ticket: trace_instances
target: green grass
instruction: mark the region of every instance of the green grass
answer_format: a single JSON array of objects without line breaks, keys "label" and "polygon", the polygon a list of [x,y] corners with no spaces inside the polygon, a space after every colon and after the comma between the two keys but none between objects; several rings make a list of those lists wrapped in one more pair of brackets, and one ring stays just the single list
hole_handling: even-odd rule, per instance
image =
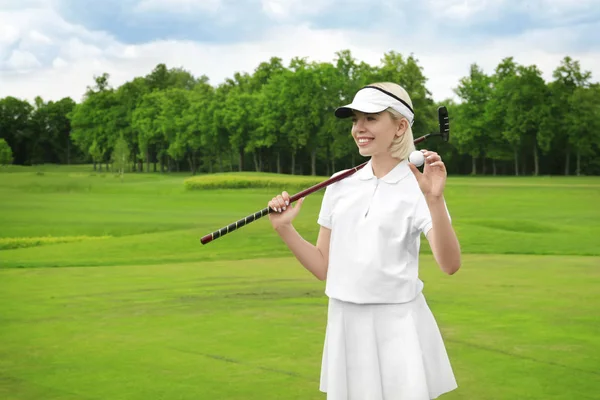
[{"label": "green grass", "polygon": [[[6,270],[0,271],[0,398],[23,399],[131,399],[162,398],[193,399],[203,398],[252,399],[319,399],[318,379],[327,306],[322,284],[308,275],[293,259],[267,259],[139,266]],[[462,272],[452,277],[443,276],[434,266],[430,257],[425,257],[422,275],[426,285],[426,296],[444,335],[460,388],[445,399],[593,399],[600,389],[598,366],[600,362],[597,313],[600,257],[467,255]]]},{"label": "green grass", "polygon": [[[277,189],[209,190],[186,191],[183,183],[190,175],[130,174],[123,181],[111,174],[93,173],[88,166],[47,166],[0,172],[0,399],[324,399],[317,387],[327,308],[322,283],[311,277],[290,255],[264,218],[203,247],[199,237],[264,207]],[[449,177],[446,197],[464,254],[461,272],[447,277],[435,267],[427,245],[423,248],[421,277],[425,282],[425,295],[441,327],[460,387],[443,399],[550,399],[555,400],[594,399],[600,391],[600,322],[598,318],[600,273],[600,177],[547,177]],[[309,240],[314,241],[318,230],[316,219],[323,193],[309,195],[295,226]]]},{"label": "green grass", "polygon": [[[82,173],[46,173],[41,176],[31,173],[0,174],[0,238],[108,236],[106,240],[42,245],[32,248],[3,251],[0,261],[0,268],[22,267],[124,265],[163,262],[182,262],[206,260],[241,259],[270,256],[276,257],[289,255],[288,250],[273,232],[266,217],[205,246],[199,244],[200,237],[265,207],[268,200],[280,190],[258,189],[185,191],[182,183],[189,175],[128,175],[123,182],[109,174]],[[597,205],[600,192],[600,178],[562,178],[449,178],[446,198],[463,251],[468,254],[483,254],[600,255],[600,209]],[[314,241],[318,232],[316,220],[322,197],[321,191],[309,196],[295,225],[308,240]],[[430,251],[425,243],[424,252]]]}]

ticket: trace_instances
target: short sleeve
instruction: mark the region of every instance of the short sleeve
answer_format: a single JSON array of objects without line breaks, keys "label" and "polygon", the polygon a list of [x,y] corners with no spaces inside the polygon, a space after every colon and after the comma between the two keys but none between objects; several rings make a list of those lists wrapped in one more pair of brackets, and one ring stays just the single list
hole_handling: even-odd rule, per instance
[{"label": "short sleeve", "polygon": [[325,190],[325,194],[324,194],[317,222],[322,226],[329,229],[332,229],[332,207],[331,203],[332,191],[332,187],[328,186]]},{"label": "short sleeve", "polygon": [[[424,196],[421,192],[416,208],[415,215],[415,223],[417,231],[427,236],[432,227],[432,219],[429,208]],[[443,203],[451,223],[452,220],[445,201]]]}]

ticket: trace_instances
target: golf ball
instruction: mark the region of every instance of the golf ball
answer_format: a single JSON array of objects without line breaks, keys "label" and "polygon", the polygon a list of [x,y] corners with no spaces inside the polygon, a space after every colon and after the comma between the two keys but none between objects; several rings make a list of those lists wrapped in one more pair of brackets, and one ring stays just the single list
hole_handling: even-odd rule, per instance
[{"label": "golf ball", "polygon": [[422,152],[420,151],[413,151],[409,156],[409,162],[415,165],[415,166],[420,167],[424,162],[424,156]]}]

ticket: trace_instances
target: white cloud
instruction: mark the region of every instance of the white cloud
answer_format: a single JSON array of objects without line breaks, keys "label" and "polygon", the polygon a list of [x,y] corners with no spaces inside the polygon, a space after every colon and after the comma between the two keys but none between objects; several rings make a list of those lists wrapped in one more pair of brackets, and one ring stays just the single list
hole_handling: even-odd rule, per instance
[{"label": "white cloud", "polygon": [[198,11],[217,12],[222,4],[222,0],[140,0],[138,4],[135,7],[135,11],[142,12],[158,12],[181,13],[186,13]]},{"label": "white cloud", "polygon": [[284,20],[291,19],[294,17],[300,17],[312,15],[316,15],[329,8],[333,5],[334,1],[332,0],[261,0],[262,9],[265,14],[274,19],[279,20]]},{"label": "white cloud", "polygon": [[[594,81],[600,76],[600,52],[582,52],[570,51],[572,44],[579,42],[582,31],[569,27],[525,32],[519,36],[483,41],[468,48],[456,41],[440,39],[436,33],[427,30],[393,33],[389,30],[371,31],[332,29],[313,29],[309,25],[283,24],[268,29],[260,39],[232,44],[211,44],[189,41],[171,41],[159,40],[136,45],[122,43],[110,35],[99,31],[92,31],[66,21],[52,9],[42,8],[37,10],[0,12],[0,20],[9,22],[0,26],[0,98],[11,95],[32,100],[37,94],[48,100],[59,99],[68,95],[78,102],[88,86],[93,85],[93,77],[108,71],[111,86],[118,86],[138,76],[146,75],[159,63],[165,63],[169,67],[183,67],[197,76],[206,74],[214,86],[239,71],[252,72],[259,63],[275,56],[282,58],[286,64],[294,56],[306,57],[315,61],[333,61],[336,51],[349,48],[355,58],[377,66],[384,53],[391,50],[407,55],[413,53],[423,68],[428,81],[427,85],[437,101],[453,96],[452,88],[456,87],[460,78],[468,73],[470,64],[477,63],[490,74],[503,57],[514,56],[516,62],[528,65],[535,64],[544,72],[544,77],[549,80],[552,72],[566,54],[581,62],[582,69],[592,71]],[[280,2],[280,21],[302,12],[312,12],[309,6],[313,0],[306,0],[303,5],[299,2]]]},{"label": "white cloud", "polygon": [[63,59],[59,57],[56,57],[52,62],[52,67],[57,70],[62,68],[68,66],[68,63]]},{"label": "white cloud", "polygon": [[532,21],[542,21],[560,23],[570,22],[586,16],[595,10],[596,14],[600,11],[598,0],[529,0],[525,1],[517,0],[426,0],[426,8],[432,17],[441,21],[464,23],[473,22],[479,24],[492,20],[497,21],[499,16],[506,14],[514,15],[518,13],[528,15]]},{"label": "white cloud", "polygon": [[18,39],[20,35],[20,31],[19,31],[18,27],[5,23],[0,25],[0,45],[9,45],[15,43]]},{"label": "white cloud", "polygon": [[505,0],[499,0],[496,2],[491,2],[487,0],[429,0],[427,3],[427,7],[432,16],[438,19],[447,19],[464,20],[469,19],[487,9],[500,7]]},{"label": "white cloud", "polygon": [[34,42],[35,42],[43,44],[51,44],[52,40],[45,35],[42,34],[36,30],[33,30],[29,32],[29,38]]},{"label": "white cloud", "polygon": [[6,62],[6,66],[10,69],[14,70],[18,72],[22,72],[29,71],[41,65],[39,61],[36,56],[29,52],[16,49],[18,50],[13,51]]}]

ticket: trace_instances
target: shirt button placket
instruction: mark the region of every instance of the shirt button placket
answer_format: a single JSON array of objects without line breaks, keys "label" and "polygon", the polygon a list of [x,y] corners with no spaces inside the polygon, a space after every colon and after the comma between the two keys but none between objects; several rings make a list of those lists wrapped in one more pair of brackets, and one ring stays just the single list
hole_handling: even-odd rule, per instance
[{"label": "shirt button placket", "polygon": [[379,185],[379,179],[376,179],[374,188],[365,213],[364,216],[365,219],[368,215],[370,211],[373,201],[374,197]]}]

